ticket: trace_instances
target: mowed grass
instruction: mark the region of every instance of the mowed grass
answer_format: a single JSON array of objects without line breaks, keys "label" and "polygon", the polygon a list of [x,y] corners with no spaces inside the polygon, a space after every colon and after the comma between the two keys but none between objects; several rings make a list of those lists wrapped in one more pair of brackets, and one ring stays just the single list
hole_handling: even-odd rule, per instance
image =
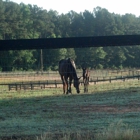
[{"label": "mowed grass", "polygon": [[94,134],[101,132],[111,124],[122,120],[123,123],[128,124],[131,129],[138,131],[140,130],[140,94],[140,87],[139,81],[131,81],[127,82],[123,82],[98,84],[89,86],[89,93],[83,93],[83,87],[81,87],[81,94],[76,94],[73,88],[73,95],[63,95],[61,88],[54,89],[49,89],[34,91],[23,91],[0,93],[0,137],[7,137],[18,136],[20,137],[33,136],[35,137],[48,132],[56,134],[65,133],[75,133],[77,132],[86,133],[90,132]]}]

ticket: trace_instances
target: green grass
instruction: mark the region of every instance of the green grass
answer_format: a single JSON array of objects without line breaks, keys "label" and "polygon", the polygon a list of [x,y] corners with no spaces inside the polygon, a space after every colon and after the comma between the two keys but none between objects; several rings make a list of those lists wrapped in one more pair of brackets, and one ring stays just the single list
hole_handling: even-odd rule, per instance
[{"label": "green grass", "polygon": [[[139,121],[140,115],[140,111],[137,111],[140,107],[139,103],[140,99],[140,92],[126,92],[126,90],[119,92],[116,90],[118,92],[110,91],[105,93],[99,92],[92,94],[81,94],[77,95],[77,94],[70,95],[54,94],[51,96],[46,91],[42,92],[41,91],[35,92],[26,92],[1,94],[0,97],[0,137],[16,135],[16,136],[35,135],[40,135],[43,133],[48,132],[55,133],[70,132],[72,133],[81,131],[84,132],[89,131],[95,133],[102,131],[104,128],[108,127],[110,123],[116,121],[123,120],[124,123],[129,124],[131,129],[136,130],[140,130],[140,125]],[[134,89],[137,91],[137,88]]]},{"label": "green grass", "polygon": [[43,133],[41,136],[37,137],[37,140],[52,140],[56,139],[61,140],[139,140],[140,136],[139,132],[137,130],[137,132],[132,129],[130,129],[128,125],[122,122],[122,120],[119,121],[115,123],[112,123],[106,128],[101,132],[99,132],[95,134],[91,132],[89,132],[89,131],[85,133],[81,132],[80,131],[76,133],[72,133],[70,132],[54,135],[53,133],[49,132]]},{"label": "green grass", "polygon": [[140,106],[139,102],[140,100],[140,96],[139,81],[126,82],[128,83],[123,82],[122,84],[114,83],[99,84],[95,85],[90,85],[89,88],[90,93],[83,94],[83,90],[81,94],[76,94],[74,88],[73,91],[74,93],[71,95],[62,95],[62,88],[41,90],[35,91],[28,91],[8,92],[0,94],[0,137],[12,137],[13,135],[21,137],[32,136],[39,139],[41,135],[45,137],[44,135],[48,134],[62,134],[66,133],[68,139],[74,133],[76,137],[80,136],[84,133],[93,135],[97,134],[104,135],[99,132],[106,132],[106,128],[108,128],[110,124],[119,122],[121,119],[124,124],[129,124],[129,130],[138,131],[140,130],[140,120],[139,122],[140,114]]}]

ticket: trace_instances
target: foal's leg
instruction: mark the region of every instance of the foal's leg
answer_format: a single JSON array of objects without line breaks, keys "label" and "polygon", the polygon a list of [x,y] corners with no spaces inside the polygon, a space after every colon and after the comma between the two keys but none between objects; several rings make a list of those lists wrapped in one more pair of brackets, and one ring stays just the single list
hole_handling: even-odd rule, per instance
[{"label": "foal's leg", "polygon": [[84,93],[88,92],[87,91],[87,84],[85,80],[84,87]]},{"label": "foal's leg", "polygon": [[89,80],[89,75],[87,78],[87,92],[88,92]]},{"label": "foal's leg", "polygon": [[86,85],[84,85],[84,94],[86,91]]},{"label": "foal's leg", "polygon": [[84,84],[84,92],[88,92],[88,78],[86,76]]},{"label": "foal's leg", "polygon": [[89,79],[89,77],[87,77],[86,82],[86,92],[88,92]]},{"label": "foal's leg", "polygon": [[83,79],[84,89],[84,94],[86,91],[86,78]]}]

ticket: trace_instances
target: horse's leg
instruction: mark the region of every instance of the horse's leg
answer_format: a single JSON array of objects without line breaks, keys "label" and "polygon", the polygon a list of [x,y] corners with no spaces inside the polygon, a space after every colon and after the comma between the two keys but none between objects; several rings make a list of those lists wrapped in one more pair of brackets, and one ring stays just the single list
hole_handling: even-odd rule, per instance
[{"label": "horse's leg", "polygon": [[66,94],[68,94],[68,78],[66,77],[64,77],[65,81],[65,86]]},{"label": "horse's leg", "polygon": [[71,90],[72,77],[70,77],[69,80],[69,92],[72,93]]},{"label": "horse's leg", "polygon": [[63,86],[63,94],[67,93],[66,92],[66,83],[64,81]]},{"label": "horse's leg", "polygon": [[63,85],[63,94],[65,94],[65,91],[66,87],[65,89],[66,85],[65,81],[62,75],[61,78]]}]

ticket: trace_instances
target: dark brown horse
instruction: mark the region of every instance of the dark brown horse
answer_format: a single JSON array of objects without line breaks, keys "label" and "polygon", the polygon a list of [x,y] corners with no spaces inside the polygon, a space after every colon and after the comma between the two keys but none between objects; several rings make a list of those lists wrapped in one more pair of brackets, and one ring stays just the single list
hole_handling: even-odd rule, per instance
[{"label": "dark brown horse", "polygon": [[84,67],[83,69],[82,67],[83,71],[83,80],[84,88],[84,92],[88,92],[89,79],[90,75],[90,70],[89,69]]},{"label": "dark brown horse", "polygon": [[[76,68],[76,66],[73,60],[69,58],[65,60],[65,59],[60,60],[59,63],[59,74],[60,74],[63,85],[63,90],[64,94],[67,93],[65,94],[71,93],[71,85],[73,79],[74,81],[74,86],[76,89],[78,94],[79,92],[80,94],[79,86],[80,82],[79,81],[80,78],[77,77]],[[69,82],[68,84],[68,80],[69,78]]]}]

